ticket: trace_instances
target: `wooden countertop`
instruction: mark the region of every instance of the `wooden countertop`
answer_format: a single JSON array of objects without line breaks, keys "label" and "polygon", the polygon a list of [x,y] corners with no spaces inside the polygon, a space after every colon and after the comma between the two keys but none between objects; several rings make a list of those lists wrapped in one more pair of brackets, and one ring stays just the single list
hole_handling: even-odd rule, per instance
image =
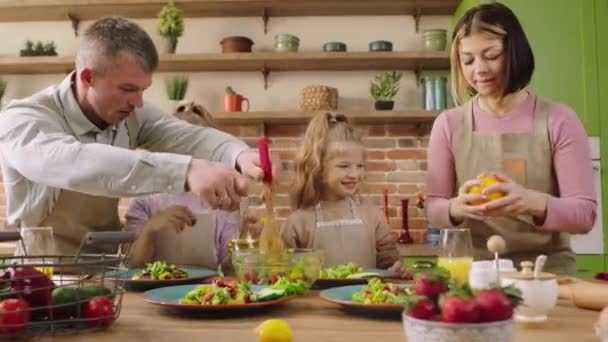
[{"label": "wooden countertop", "polygon": [[[81,341],[85,338],[87,342],[132,341],[210,341],[251,342],[257,341],[253,331],[256,326],[264,320],[272,318],[281,318],[287,320],[294,332],[293,342],[317,341],[321,342],[369,342],[373,341],[394,342],[404,342],[405,337],[400,319],[391,320],[369,318],[347,314],[340,310],[338,306],[327,302],[318,297],[318,292],[313,291],[308,296],[286,303],[267,312],[251,314],[237,317],[182,317],[168,314],[163,308],[144,302],[142,293],[127,293],[123,298],[123,307],[119,319],[109,330],[85,335],[65,336],[39,339],[45,341]],[[550,319],[544,326],[531,328],[516,324],[513,342],[568,341],[584,342],[599,340],[594,336],[593,327],[599,313],[578,309],[562,301],[550,315]]]},{"label": "wooden countertop", "polygon": [[398,244],[398,249],[400,256],[423,256],[427,257],[432,256],[437,256],[438,251],[436,246],[430,246],[426,244]]}]

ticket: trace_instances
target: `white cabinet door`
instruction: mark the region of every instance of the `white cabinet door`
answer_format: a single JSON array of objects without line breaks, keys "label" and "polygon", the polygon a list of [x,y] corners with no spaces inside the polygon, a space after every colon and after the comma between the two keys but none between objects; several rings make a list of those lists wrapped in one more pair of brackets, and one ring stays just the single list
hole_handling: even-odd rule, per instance
[{"label": "white cabinet door", "polygon": [[588,234],[582,235],[572,235],[571,242],[573,250],[576,254],[603,254],[604,248],[603,228],[602,203],[601,178],[601,168],[599,160],[592,160],[593,171],[593,175],[597,198],[598,209],[597,212],[597,218],[594,227]]}]

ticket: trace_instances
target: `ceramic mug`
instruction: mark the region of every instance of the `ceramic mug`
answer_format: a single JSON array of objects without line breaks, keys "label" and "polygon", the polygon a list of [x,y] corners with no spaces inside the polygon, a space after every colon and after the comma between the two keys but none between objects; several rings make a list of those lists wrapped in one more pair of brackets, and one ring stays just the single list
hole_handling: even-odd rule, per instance
[{"label": "ceramic mug", "polygon": [[[248,112],[250,108],[250,104],[248,99],[239,94],[228,95],[224,95],[224,101],[223,106],[224,112],[235,112],[244,111]],[[244,101],[246,103],[246,107],[243,111],[243,107],[242,105]]]}]

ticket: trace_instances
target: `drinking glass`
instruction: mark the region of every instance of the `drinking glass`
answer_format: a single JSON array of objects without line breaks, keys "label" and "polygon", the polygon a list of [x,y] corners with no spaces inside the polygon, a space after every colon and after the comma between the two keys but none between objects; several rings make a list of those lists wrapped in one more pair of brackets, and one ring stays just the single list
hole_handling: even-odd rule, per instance
[{"label": "drinking glass", "polygon": [[440,234],[439,249],[438,265],[448,270],[450,273],[451,278],[462,284],[468,282],[468,274],[471,268],[473,261],[473,252],[471,235],[468,228],[446,228],[441,230]]}]

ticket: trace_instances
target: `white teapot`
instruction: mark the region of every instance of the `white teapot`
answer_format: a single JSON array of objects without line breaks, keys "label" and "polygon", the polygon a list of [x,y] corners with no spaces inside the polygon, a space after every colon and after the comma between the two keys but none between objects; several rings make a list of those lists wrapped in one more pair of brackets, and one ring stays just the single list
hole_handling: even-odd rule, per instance
[{"label": "white teapot", "polygon": [[540,256],[541,262],[537,261],[536,271],[532,271],[533,263],[529,261],[521,262],[522,272],[501,273],[502,280],[500,285],[504,286],[513,285],[522,291],[523,303],[516,308],[514,316],[515,320],[521,322],[542,322],[547,320],[547,314],[556,306],[558,297],[558,285],[555,274],[550,273],[540,272],[547,256]]}]

